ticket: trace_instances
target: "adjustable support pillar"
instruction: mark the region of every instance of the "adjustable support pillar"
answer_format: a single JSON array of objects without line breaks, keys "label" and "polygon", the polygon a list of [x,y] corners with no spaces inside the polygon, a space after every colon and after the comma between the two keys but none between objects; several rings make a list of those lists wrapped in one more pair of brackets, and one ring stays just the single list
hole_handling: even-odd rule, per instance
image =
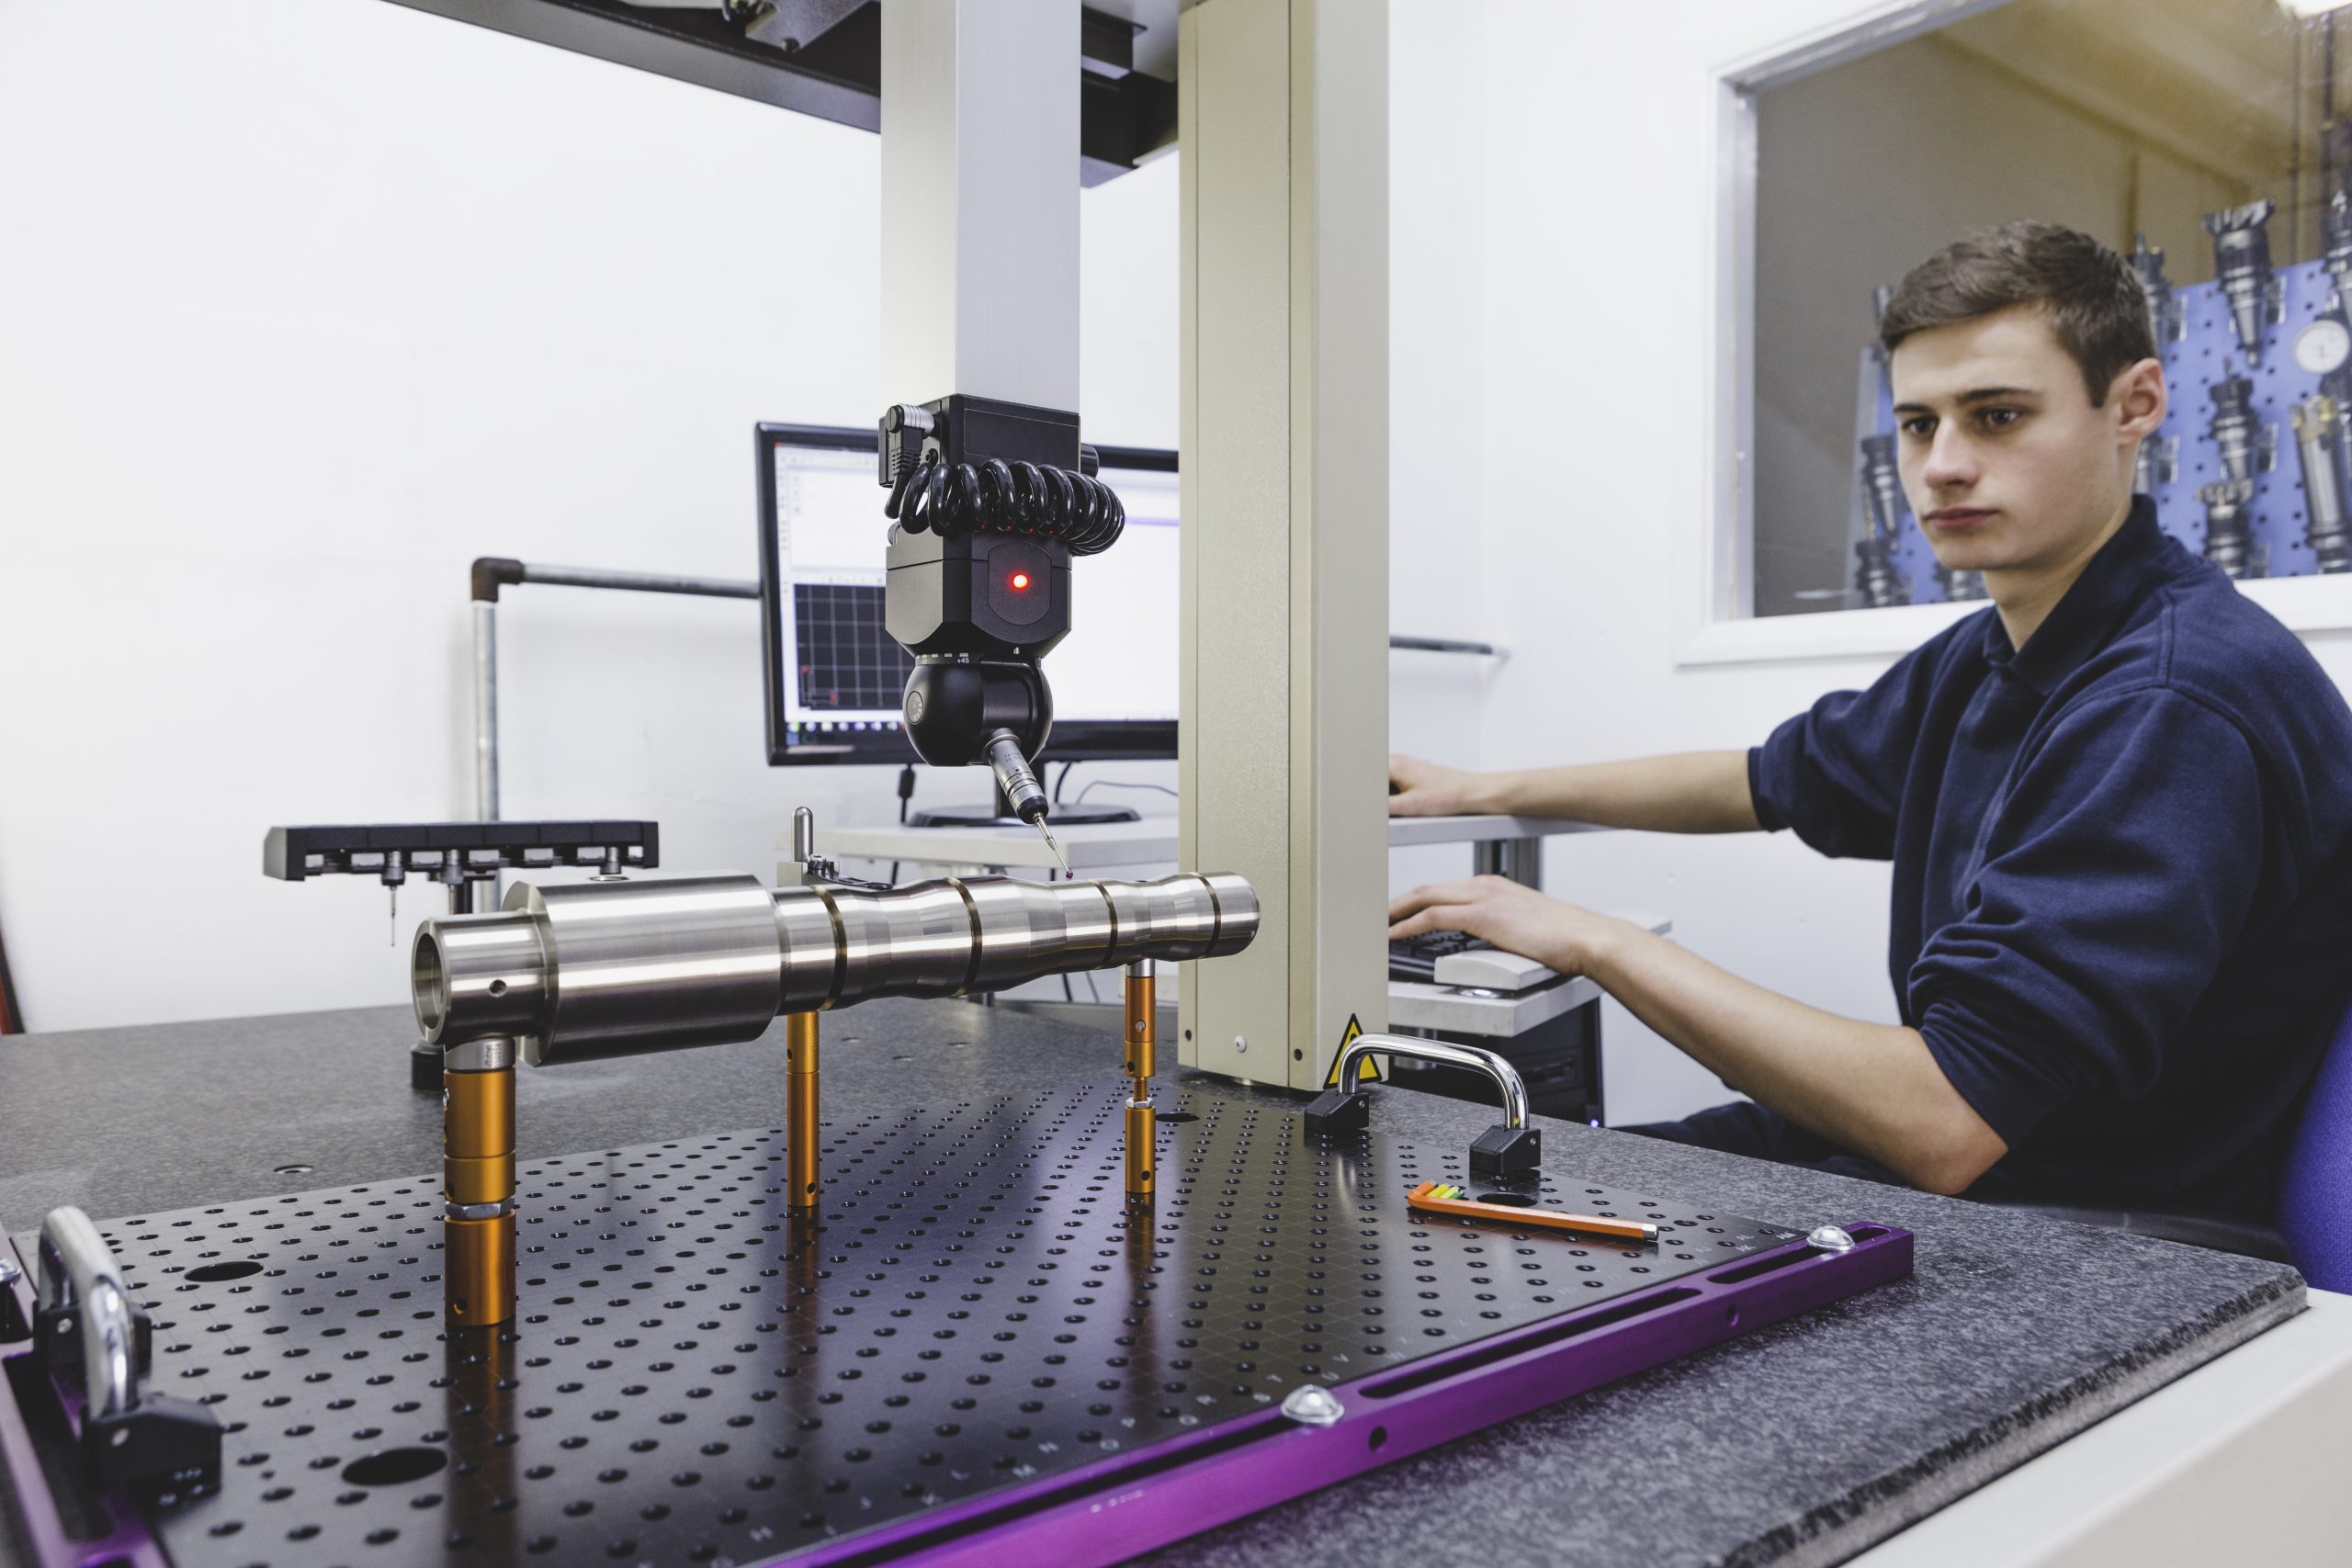
[{"label": "adjustable support pillar", "polygon": [[514,1047],[512,1039],[492,1038],[453,1047],[446,1053],[444,1065],[445,1210],[444,1276],[446,1316],[455,1325],[485,1326],[509,1322],[514,1315]]}]

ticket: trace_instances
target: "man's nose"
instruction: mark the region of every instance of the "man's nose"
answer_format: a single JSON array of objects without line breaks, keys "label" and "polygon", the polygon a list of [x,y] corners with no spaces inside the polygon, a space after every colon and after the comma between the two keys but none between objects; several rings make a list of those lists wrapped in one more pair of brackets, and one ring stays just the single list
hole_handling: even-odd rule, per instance
[{"label": "man's nose", "polygon": [[1962,434],[1947,423],[1935,432],[1920,470],[1920,480],[1930,489],[1941,490],[1973,483],[1977,475],[1972,449]]}]

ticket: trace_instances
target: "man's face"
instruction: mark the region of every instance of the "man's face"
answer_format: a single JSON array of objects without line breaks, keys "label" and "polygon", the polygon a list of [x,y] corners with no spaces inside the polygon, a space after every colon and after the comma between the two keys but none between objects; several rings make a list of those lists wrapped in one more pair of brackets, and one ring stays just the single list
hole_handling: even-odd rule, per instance
[{"label": "man's face", "polygon": [[2164,399],[2160,367],[2147,360],[2120,375],[2102,406],[2092,406],[2082,374],[2037,307],[2023,306],[1907,337],[1894,350],[1891,369],[1902,483],[1938,561],[1947,569],[1998,571],[2052,567],[2074,559],[2127,505],[2137,443],[2162,421]]}]

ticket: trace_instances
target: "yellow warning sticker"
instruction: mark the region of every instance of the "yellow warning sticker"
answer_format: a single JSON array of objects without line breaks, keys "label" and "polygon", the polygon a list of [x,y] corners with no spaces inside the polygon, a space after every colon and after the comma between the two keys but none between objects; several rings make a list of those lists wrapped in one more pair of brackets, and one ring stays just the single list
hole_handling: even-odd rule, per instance
[{"label": "yellow warning sticker", "polygon": [[[1340,1059],[1345,1054],[1347,1047],[1364,1032],[1357,1016],[1351,1013],[1327,1076],[1326,1088],[1336,1087],[1339,1082]],[[1377,1058],[1368,1055],[1359,1064],[1358,1081],[1385,1081],[1379,1069]]]}]

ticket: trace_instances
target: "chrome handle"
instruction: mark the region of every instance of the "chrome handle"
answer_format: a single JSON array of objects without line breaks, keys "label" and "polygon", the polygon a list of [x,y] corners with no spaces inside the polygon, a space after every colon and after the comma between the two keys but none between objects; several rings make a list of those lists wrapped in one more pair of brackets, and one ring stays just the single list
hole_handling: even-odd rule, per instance
[{"label": "chrome handle", "polygon": [[46,1313],[70,1313],[78,1323],[87,1414],[114,1418],[137,1405],[136,1327],[129,1292],[113,1257],[85,1211],[70,1206],[52,1210],[43,1223],[39,1247],[40,1272],[40,1300],[45,1319],[63,1327],[66,1319],[47,1319]]},{"label": "chrome handle", "polygon": [[1343,1095],[1354,1093],[1361,1065],[1371,1055],[1381,1054],[1468,1068],[1487,1075],[1500,1089],[1504,1112],[1504,1127],[1516,1130],[1525,1125],[1528,1108],[1527,1091],[1520,1075],[1506,1058],[1490,1050],[1439,1041],[1382,1033],[1364,1033],[1350,1043],[1342,1053],[1339,1064],[1339,1086]]}]

